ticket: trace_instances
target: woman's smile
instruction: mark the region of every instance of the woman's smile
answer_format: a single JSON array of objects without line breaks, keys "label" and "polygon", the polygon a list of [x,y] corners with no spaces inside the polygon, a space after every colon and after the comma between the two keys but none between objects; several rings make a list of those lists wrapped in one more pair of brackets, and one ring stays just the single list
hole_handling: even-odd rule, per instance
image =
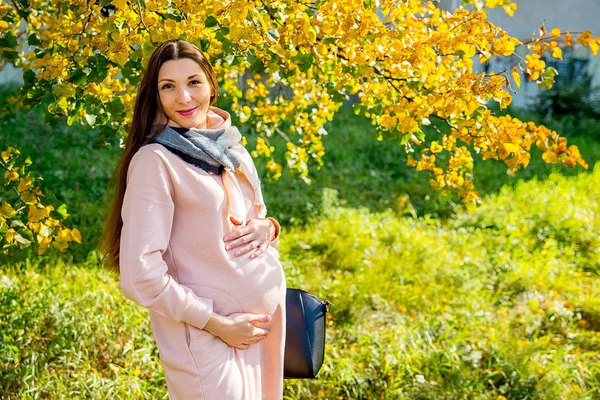
[{"label": "woman's smile", "polygon": [[180,114],[184,116],[189,116],[193,114],[198,107],[193,107],[195,108],[185,109],[187,110],[182,110],[176,111]]}]

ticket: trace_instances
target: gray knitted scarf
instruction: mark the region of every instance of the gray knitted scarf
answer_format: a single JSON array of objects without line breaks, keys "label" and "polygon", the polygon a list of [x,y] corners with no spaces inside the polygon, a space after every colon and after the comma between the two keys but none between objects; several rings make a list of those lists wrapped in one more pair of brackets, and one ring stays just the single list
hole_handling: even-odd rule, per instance
[{"label": "gray knitted scarf", "polygon": [[231,172],[236,171],[240,166],[240,161],[237,155],[229,149],[233,145],[239,142],[241,136],[236,127],[230,127],[222,129],[197,129],[173,128],[166,125],[161,132],[153,141],[153,143],[159,143],[186,161],[210,173],[216,174],[220,174],[224,168]]},{"label": "gray knitted scarf", "polygon": [[267,211],[262,196],[259,178],[251,156],[241,143],[241,135],[237,128],[230,126],[220,129],[196,129],[174,128],[166,126],[153,141],[160,144],[186,161],[201,168],[210,173],[221,175],[221,181],[227,198],[229,219],[234,225],[245,225],[247,221],[247,214],[245,198],[236,176],[237,172],[242,173],[250,184],[254,192],[253,204],[259,207],[259,218],[265,218]]}]

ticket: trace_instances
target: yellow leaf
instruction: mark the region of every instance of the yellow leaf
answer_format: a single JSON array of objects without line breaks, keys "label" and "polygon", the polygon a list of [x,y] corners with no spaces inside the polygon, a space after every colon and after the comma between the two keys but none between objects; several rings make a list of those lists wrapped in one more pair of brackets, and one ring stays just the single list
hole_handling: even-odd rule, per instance
[{"label": "yellow leaf", "polygon": [[80,244],[82,243],[82,238],[81,234],[79,230],[75,228],[76,229],[72,229],[70,233],[71,239],[71,240],[76,242]]},{"label": "yellow leaf", "polygon": [[12,228],[8,230],[5,235],[7,243],[11,244],[14,240],[15,234],[16,236],[16,231]]},{"label": "yellow leaf", "polygon": [[521,76],[519,72],[517,71],[513,71],[512,74],[512,76],[514,80],[517,87],[520,88],[521,86]]},{"label": "yellow leaf", "polygon": [[505,142],[504,147],[509,153],[519,153],[521,149],[520,148],[518,145],[510,143],[506,143]]},{"label": "yellow leaf", "polygon": [[30,203],[35,203],[37,199],[36,195],[33,193],[29,191],[24,191],[26,192],[21,193],[20,197],[22,201],[29,204]]},{"label": "yellow leaf", "polygon": [[10,204],[5,202],[2,205],[0,208],[0,216],[10,218],[16,214],[16,212]]},{"label": "yellow leaf", "polygon": [[566,31],[565,34],[566,47],[567,46],[569,47],[572,46],[572,36],[570,31]]},{"label": "yellow leaf", "polygon": [[34,206],[30,206],[28,216],[29,222],[38,222],[45,218],[49,216],[49,214],[50,210],[47,208],[42,206],[38,207]]},{"label": "yellow leaf", "polygon": [[38,255],[41,255],[45,253],[52,241],[52,239],[48,237],[43,237],[40,235],[38,235]]},{"label": "yellow leaf", "polygon": [[552,52],[552,55],[554,58],[561,59],[563,58],[562,53],[562,51],[560,47],[555,47]]},{"label": "yellow leaf", "polygon": [[59,231],[55,236],[55,239],[56,241],[67,242],[70,240],[70,229],[66,228],[64,228],[60,230]]},{"label": "yellow leaf", "polygon": [[557,160],[556,154],[553,153],[549,151],[547,152],[546,152],[542,155],[542,159],[547,163],[552,164],[552,163],[556,163],[558,159]]},{"label": "yellow leaf", "polygon": [[510,3],[512,4],[507,4],[503,6],[504,11],[510,16],[512,17],[514,16],[514,12],[517,8],[517,4],[515,3]]},{"label": "yellow leaf", "polygon": [[431,144],[430,149],[432,153],[437,154],[435,153],[440,153],[443,149],[443,148],[438,142],[434,141]]},{"label": "yellow leaf", "polygon": [[126,7],[127,9],[127,1],[125,0],[113,0],[112,3],[117,9],[124,10]]},{"label": "yellow leaf", "polygon": [[46,222],[44,223],[50,227],[58,227],[60,226],[60,222],[59,221],[54,219],[55,218],[47,218]]},{"label": "yellow leaf", "polygon": [[20,179],[20,184],[19,182],[18,190],[19,192],[23,192],[27,190],[32,184],[32,180],[30,176],[28,175],[27,177],[23,178]]},{"label": "yellow leaf", "polygon": [[253,44],[258,45],[262,44],[263,43],[263,39],[261,35],[257,34],[253,34],[251,37],[252,41]]},{"label": "yellow leaf", "polygon": [[413,167],[417,165],[417,160],[415,159],[410,155],[407,158],[407,166]]},{"label": "yellow leaf", "polygon": [[37,233],[39,233],[41,229],[42,224],[38,222],[39,223],[34,223],[30,222],[29,224],[28,222],[28,226],[32,232]]},{"label": "yellow leaf", "polygon": [[15,181],[19,179],[19,174],[15,171],[7,170],[4,175],[5,179],[6,179],[9,181]]},{"label": "yellow leaf", "polygon": [[266,165],[267,168],[272,178],[272,179],[276,180],[280,178],[282,174],[282,166],[272,160],[269,160]]},{"label": "yellow leaf", "polygon": [[65,241],[55,241],[51,243],[53,246],[62,252],[65,252],[68,247],[68,243]]},{"label": "yellow leaf", "polygon": [[11,157],[12,153],[12,147],[9,147],[9,148],[1,153],[1,156],[4,161],[6,161]]}]

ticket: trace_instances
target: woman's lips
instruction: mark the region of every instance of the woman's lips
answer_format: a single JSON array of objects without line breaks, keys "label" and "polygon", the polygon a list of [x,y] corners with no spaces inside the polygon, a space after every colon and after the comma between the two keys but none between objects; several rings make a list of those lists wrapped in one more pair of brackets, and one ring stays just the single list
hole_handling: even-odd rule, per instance
[{"label": "woman's lips", "polygon": [[180,114],[184,116],[189,116],[193,114],[197,107],[196,107],[186,110],[184,110],[176,111]]}]

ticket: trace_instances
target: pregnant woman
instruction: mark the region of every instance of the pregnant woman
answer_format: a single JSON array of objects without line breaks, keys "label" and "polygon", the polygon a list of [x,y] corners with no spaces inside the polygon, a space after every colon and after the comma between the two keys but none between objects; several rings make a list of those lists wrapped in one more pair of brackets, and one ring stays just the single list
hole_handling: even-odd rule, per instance
[{"label": "pregnant woman", "polygon": [[133,120],[121,161],[115,172],[115,196],[105,227],[103,242],[108,261],[120,269],[122,290],[125,296],[149,309],[153,332],[159,351],[169,393],[173,400],[209,399],[232,400],[281,399],[283,388],[283,365],[285,330],[285,279],[276,248],[280,227],[273,218],[267,218],[256,168],[227,112],[212,106],[217,98],[218,88],[212,67],[197,47],[186,41],[172,40],[160,44],[152,55],[138,91]]}]

